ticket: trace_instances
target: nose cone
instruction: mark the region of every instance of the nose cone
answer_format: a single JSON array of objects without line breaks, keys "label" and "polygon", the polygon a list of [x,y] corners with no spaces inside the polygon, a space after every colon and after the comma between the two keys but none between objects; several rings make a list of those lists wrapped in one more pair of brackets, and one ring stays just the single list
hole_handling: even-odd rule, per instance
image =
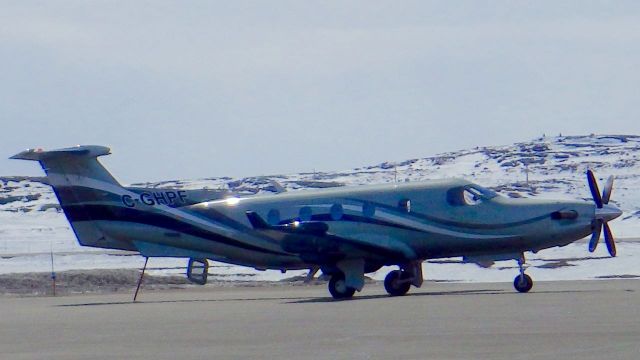
[{"label": "nose cone", "polygon": [[603,208],[596,208],[595,213],[595,217],[596,219],[600,219],[606,222],[614,219],[617,218],[622,215],[622,211],[618,208],[612,205],[603,205]]}]

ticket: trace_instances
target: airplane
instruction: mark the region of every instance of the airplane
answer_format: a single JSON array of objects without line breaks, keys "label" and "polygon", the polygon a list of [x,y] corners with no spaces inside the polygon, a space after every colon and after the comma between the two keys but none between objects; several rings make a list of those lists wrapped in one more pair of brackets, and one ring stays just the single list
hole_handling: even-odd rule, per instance
[{"label": "airplane", "polygon": [[525,272],[525,253],[569,244],[590,235],[589,251],[593,252],[598,244],[602,230],[609,255],[616,256],[615,240],[608,223],[623,213],[610,202],[614,178],[610,176],[601,195],[593,171],[586,171],[593,202],[510,198],[468,181],[456,179],[339,187],[240,197],[225,191],[203,192],[172,189],[122,187],[96,158],[111,153],[109,147],[89,145],[54,150],[28,149],[10,158],[39,161],[79,242],[82,246],[135,251],[146,257],[167,257],[188,258],[187,279],[198,284],[206,284],[209,260],[251,267],[261,270],[276,269],[281,271],[307,269],[311,277],[319,270],[330,277],[328,289],[334,299],[349,299],[364,287],[366,274],[378,271],[382,266],[398,266],[386,275],[383,288],[392,296],[406,295],[411,286],[421,287],[424,279],[422,263],[429,259],[460,257],[466,262],[484,264],[502,260],[516,260],[519,268],[513,287],[523,294],[531,290],[534,281]]}]

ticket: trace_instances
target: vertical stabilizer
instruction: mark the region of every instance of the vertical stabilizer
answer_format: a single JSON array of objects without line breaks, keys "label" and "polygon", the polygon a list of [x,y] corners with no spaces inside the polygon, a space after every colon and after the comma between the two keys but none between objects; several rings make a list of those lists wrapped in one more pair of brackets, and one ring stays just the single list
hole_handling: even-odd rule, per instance
[{"label": "vertical stabilizer", "polygon": [[122,241],[111,238],[101,229],[99,224],[94,217],[100,211],[109,211],[109,203],[118,202],[122,194],[126,191],[100,163],[96,157],[110,154],[109,147],[91,145],[46,151],[39,149],[29,149],[11,157],[11,159],[17,159],[38,161],[44,170],[58,200],[73,229],[80,244],[86,246],[131,250],[136,250],[129,241]]}]

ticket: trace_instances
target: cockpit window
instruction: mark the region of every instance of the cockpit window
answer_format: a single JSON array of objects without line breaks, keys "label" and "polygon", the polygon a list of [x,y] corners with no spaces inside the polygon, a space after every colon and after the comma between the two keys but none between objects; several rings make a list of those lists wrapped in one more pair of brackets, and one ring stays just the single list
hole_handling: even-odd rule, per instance
[{"label": "cockpit window", "polygon": [[473,188],[478,190],[482,195],[485,199],[489,200],[499,196],[498,193],[492,190],[482,187],[476,185],[472,185]]},{"label": "cockpit window", "polygon": [[473,188],[468,188],[463,190],[463,198],[466,205],[476,205],[480,203],[482,198],[482,194],[475,189]]},{"label": "cockpit window", "polygon": [[447,191],[447,200],[449,204],[456,206],[473,205],[477,205],[484,201],[492,199],[499,195],[493,191],[474,184],[453,188]]}]

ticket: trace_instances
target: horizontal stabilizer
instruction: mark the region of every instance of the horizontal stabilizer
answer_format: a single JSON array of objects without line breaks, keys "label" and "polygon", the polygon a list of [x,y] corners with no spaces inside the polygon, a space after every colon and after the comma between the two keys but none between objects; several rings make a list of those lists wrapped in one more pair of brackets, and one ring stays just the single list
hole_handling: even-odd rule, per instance
[{"label": "horizontal stabilizer", "polygon": [[69,156],[83,156],[93,158],[110,154],[110,150],[108,147],[95,145],[85,145],[83,146],[79,146],[68,148],[58,149],[46,151],[42,149],[29,149],[21,152],[9,158],[11,159],[30,160],[36,161],[40,161],[56,157]]}]

